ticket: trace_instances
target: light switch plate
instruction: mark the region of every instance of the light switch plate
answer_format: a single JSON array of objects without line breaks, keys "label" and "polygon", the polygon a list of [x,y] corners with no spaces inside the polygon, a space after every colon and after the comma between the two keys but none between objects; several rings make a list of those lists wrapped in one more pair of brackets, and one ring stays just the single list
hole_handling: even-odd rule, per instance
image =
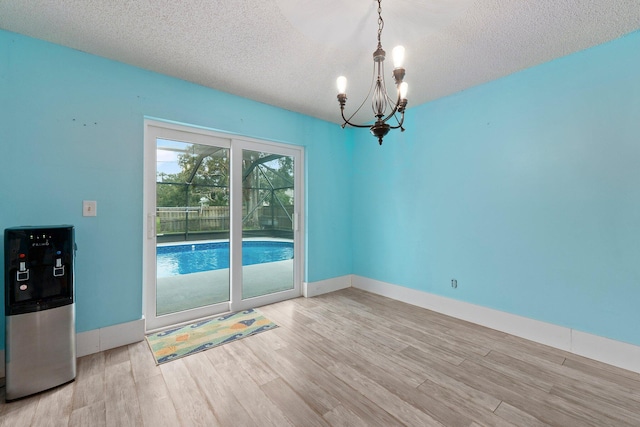
[{"label": "light switch plate", "polygon": [[85,200],[84,202],[83,200],[83,216],[97,216],[97,201],[89,201]]}]

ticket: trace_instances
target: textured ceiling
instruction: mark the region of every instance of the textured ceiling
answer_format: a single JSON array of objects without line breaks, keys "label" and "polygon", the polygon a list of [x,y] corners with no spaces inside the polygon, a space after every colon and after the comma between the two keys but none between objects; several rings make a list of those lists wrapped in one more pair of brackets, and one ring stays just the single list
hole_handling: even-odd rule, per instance
[{"label": "textured ceiling", "polygon": [[[0,28],[38,38],[333,122],[340,122],[334,78],[342,74],[349,78],[347,110],[355,108],[366,94],[371,81],[372,53],[376,46],[377,3],[371,0],[261,0],[109,0],[0,0]],[[397,42],[405,45],[409,108],[574,52],[609,41],[640,28],[640,0],[387,0],[382,2],[382,14],[385,24],[381,42],[389,54]]]}]

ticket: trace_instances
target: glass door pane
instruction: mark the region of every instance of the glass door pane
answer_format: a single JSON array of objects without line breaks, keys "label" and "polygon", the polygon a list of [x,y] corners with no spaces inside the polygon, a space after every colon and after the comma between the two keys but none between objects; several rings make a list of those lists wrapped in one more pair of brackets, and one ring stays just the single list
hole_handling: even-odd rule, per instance
[{"label": "glass door pane", "polygon": [[230,301],[230,262],[229,247],[230,225],[229,148],[157,138],[156,143],[156,283],[156,316],[162,316]]},{"label": "glass door pane", "polygon": [[294,201],[295,194],[294,181],[294,157],[280,154],[244,149],[242,153],[242,298],[247,299],[294,289]]}]

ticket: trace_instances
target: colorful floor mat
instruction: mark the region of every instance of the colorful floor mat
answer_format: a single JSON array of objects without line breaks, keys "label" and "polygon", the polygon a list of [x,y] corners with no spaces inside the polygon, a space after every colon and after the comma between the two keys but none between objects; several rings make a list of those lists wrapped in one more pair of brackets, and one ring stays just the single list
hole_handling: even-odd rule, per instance
[{"label": "colorful floor mat", "polygon": [[157,364],[160,364],[212,348],[230,342],[273,329],[279,326],[262,316],[257,310],[251,309],[206,320],[196,323],[151,334],[146,337]]}]

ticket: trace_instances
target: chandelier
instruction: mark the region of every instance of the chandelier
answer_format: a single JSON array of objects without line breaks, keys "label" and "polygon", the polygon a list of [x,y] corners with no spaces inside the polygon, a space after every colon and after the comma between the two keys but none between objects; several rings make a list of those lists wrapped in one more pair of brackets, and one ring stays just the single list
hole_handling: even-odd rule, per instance
[{"label": "chandelier", "polygon": [[[344,124],[340,125],[344,128],[348,125],[359,128],[369,128],[372,135],[378,138],[379,144],[382,145],[383,137],[392,129],[399,129],[403,131],[404,114],[407,103],[406,97],[408,85],[404,82],[405,70],[402,66],[404,58],[404,47],[400,46],[395,47],[392,52],[394,67],[393,73],[397,94],[393,98],[387,93],[384,76],[384,68],[385,52],[382,48],[381,41],[381,34],[384,26],[384,22],[381,15],[381,0],[377,0],[378,4],[378,17],[377,48],[373,54],[374,65],[372,83],[366,98],[358,108],[349,118],[345,117],[344,110],[347,98],[346,93],[347,78],[341,75],[337,80],[338,92],[337,96]],[[350,121],[370,97],[375,120],[373,125],[365,125],[355,124]],[[395,121],[393,125],[387,123],[392,117]]]}]

